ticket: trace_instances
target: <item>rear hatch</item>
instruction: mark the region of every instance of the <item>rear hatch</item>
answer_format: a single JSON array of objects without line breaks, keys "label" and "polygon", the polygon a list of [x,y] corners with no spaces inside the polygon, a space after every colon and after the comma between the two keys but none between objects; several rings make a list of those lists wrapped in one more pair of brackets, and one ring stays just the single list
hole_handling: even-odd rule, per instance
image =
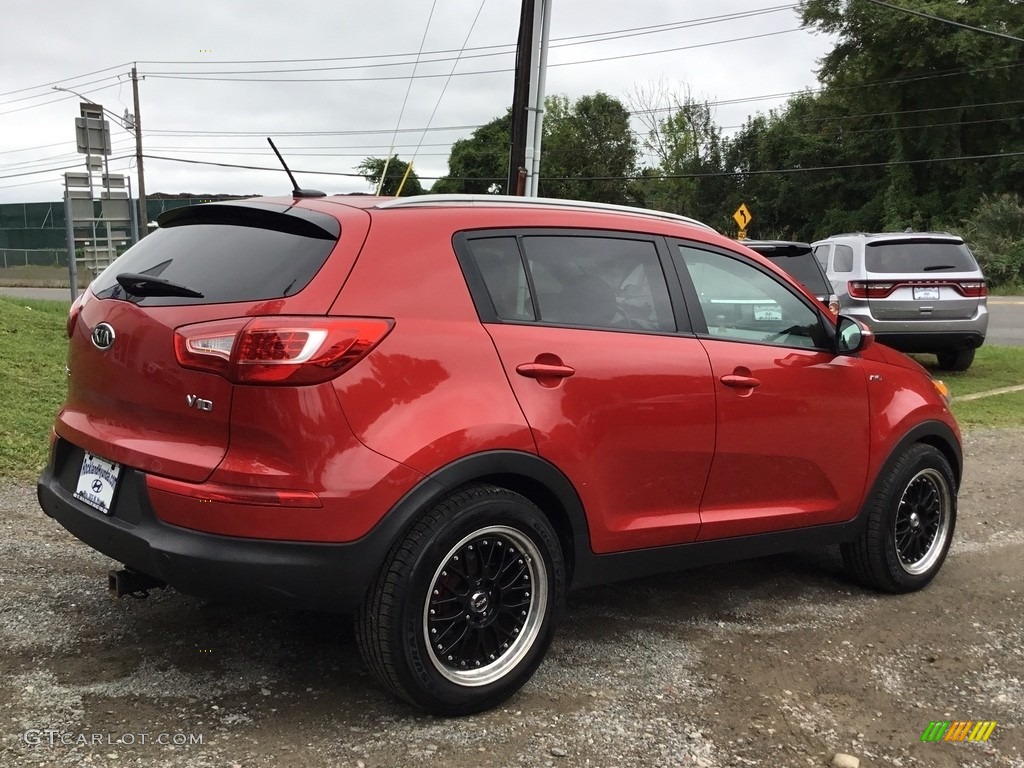
[{"label": "rear hatch", "polygon": [[[225,455],[228,445],[232,395],[235,385],[219,373],[182,367],[180,329],[203,323],[239,329],[260,315],[324,315],[334,300],[362,242],[361,236],[350,254],[338,244],[341,228],[338,219],[325,213],[284,204],[246,202],[174,209],[159,218],[160,228],[122,255],[94,281],[89,290],[73,307],[69,322],[69,392],[55,428],[61,437],[105,459],[153,473],[194,482],[205,480]],[[208,348],[216,362],[217,334],[207,334]],[[342,253],[325,266],[336,247]]]},{"label": "rear hatch", "polygon": [[833,292],[830,284],[814,256],[810,245],[801,243],[788,243],[762,247],[755,245],[748,246],[763,255],[799,282],[811,293],[824,303],[828,304],[830,296]]},{"label": "rear hatch", "polygon": [[[987,292],[978,264],[965,244],[958,238],[920,237],[872,241],[865,245],[866,284],[862,289],[868,299],[871,315],[879,320],[896,321],[932,321],[965,320],[974,317]],[[851,295],[858,289],[851,284]]]}]

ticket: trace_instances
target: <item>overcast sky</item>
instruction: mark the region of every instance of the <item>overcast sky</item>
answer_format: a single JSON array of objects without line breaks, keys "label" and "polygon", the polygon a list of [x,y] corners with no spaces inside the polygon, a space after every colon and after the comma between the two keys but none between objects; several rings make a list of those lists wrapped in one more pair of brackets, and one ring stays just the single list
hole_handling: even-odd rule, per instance
[{"label": "overcast sky", "polygon": [[[377,3],[311,0],[301,3],[259,0],[175,0],[166,3],[108,0],[101,3],[11,3],[4,6],[4,39],[0,52],[0,202],[50,201],[62,198],[62,172],[82,169],[84,157],[75,153],[74,126],[81,99],[52,89],[55,85],[77,90],[118,117],[133,109],[130,67],[138,61],[144,148],[146,155],[209,162],[278,167],[264,137],[272,136],[303,185],[335,192],[370,191],[366,181],[351,176],[363,157],[385,156],[391,143],[425,181],[446,173],[449,145],[505,111],[511,99],[520,0],[384,0]],[[547,93],[577,97],[601,90],[630,105],[630,93],[657,82],[715,103],[716,122],[730,133],[751,115],[783,104],[785,94],[816,85],[817,62],[830,48],[829,38],[800,28],[795,6],[779,0],[553,0]],[[291,190],[285,173],[146,159],[147,192],[282,194]],[[112,121],[112,172],[135,173],[133,136]],[[337,175],[303,175],[302,170],[330,172]]]}]

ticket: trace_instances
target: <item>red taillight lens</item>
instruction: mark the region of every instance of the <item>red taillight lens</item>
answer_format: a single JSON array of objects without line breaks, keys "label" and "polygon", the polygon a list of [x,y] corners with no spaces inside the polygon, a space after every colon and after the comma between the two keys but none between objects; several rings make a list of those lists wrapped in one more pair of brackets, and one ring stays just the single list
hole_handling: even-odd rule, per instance
[{"label": "red taillight lens", "polygon": [[175,351],[178,361],[183,367],[217,373],[238,384],[304,385],[320,383],[334,378],[355,364],[381,341],[395,324],[391,319],[354,318],[261,317],[253,319],[245,318],[186,326],[175,331]]},{"label": "red taillight lens", "polygon": [[72,338],[79,317],[81,313],[84,302],[84,293],[77,296],[70,308],[68,316],[66,320],[66,334],[68,339]]},{"label": "red taillight lens", "polygon": [[890,295],[898,285],[892,282],[866,281],[850,281],[848,284],[848,292],[851,297],[863,299],[878,298],[884,298]]},{"label": "red taillight lens", "polygon": [[973,298],[981,298],[987,296],[987,287],[985,281],[959,281],[956,286],[960,293],[966,297]]},{"label": "red taillight lens", "polygon": [[153,475],[146,475],[147,486],[151,489],[199,499],[205,502],[217,502],[229,504],[309,508],[322,508],[321,500],[314,492],[308,491],[239,486],[217,483],[193,484]]},{"label": "red taillight lens", "polygon": [[216,373],[231,378],[228,374],[232,353],[237,337],[250,320],[245,318],[210,322],[187,326],[176,329],[174,338],[175,352],[178,363],[185,368]]}]

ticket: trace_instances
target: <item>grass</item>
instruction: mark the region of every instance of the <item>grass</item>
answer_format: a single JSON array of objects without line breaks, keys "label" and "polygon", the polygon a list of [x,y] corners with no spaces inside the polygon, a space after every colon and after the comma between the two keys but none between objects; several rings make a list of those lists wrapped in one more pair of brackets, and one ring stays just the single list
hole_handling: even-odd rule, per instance
[{"label": "grass", "polygon": [[[67,348],[65,335],[66,303],[0,297],[0,390],[5,396],[5,407],[0,409],[0,477],[31,479],[37,475],[47,459],[49,430],[66,393],[65,361]],[[1024,427],[1024,391],[963,402],[955,401],[958,396],[1009,386],[1024,384],[1024,347],[983,346],[978,352],[974,364],[967,372],[957,373],[937,370],[934,357],[925,355],[916,357],[933,376],[946,382],[954,398],[952,410],[963,427]]]},{"label": "grass", "polygon": [[966,429],[973,427],[1024,427],[1024,391],[993,396],[959,403],[957,397],[1011,386],[1024,385],[1024,347],[986,345],[977,350],[974,362],[969,370],[964,372],[954,372],[938,370],[934,355],[913,355],[929,372],[934,378],[940,379],[948,386],[953,400],[951,408],[961,426]]},{"label": "grass", "polygon": [[1012,282],[996,286],[989,286],[989,294],[995,296],[1019,296],[1024,295],[1024,284]]},{"label": "grass", "polygon": [[986,345],[977,350],[975,359],[970,369],[964,372],[954,372],[938,370],[935,355],[913,355],[913,357],[925,367],[933,377],[943,380],[949,387],[953,397],[981,392],[1008,386],[1024,385],[1024,347]]},{"label": "grass", "polygon": [[61,302],[0,298],[0,392],[4,393],[4,406],[0,411],[0,478],[33,479],[45,464],[48,452],[48,436],[56,413],[65,397],[67,379],[64,369],[66,354],[65,320],[67,315],[67,305]]},{"label": "grass", "polygon": [[1024,427],[1024,391],[1020,391],[961,403],[953,402],[952,411],[963,429],[987,427]]}]

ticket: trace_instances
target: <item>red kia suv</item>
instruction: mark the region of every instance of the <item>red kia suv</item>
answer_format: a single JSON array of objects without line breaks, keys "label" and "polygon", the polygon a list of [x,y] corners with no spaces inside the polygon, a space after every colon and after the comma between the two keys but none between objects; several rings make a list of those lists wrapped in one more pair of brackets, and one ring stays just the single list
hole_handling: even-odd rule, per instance
[{"label": "red kia suv", "polygon": [[112,264],[73,305],[68,320],[68,396],[53,429],[51,458],[38,484],[41,508],[77,537],[126,567],[109,576],[117,594],[166,585],[192,595],[354,613],[359,647],[370,669],[394,693],[436,714],[466,714],[497,705],[522,686],[540,664],[570,588],[824,544],[839,544],[851,573],[863,584],[894,593],[920,589],[936,575],[951,543],[962,460],[960,437],[943,388],[907,357],[874,343],[870,332],[851,318],[837,317],[771,262],[691,219],[650,211],[567,201],[435,195],[400,199],[296,196],[178,208],[162,215],[159,228]]}]

